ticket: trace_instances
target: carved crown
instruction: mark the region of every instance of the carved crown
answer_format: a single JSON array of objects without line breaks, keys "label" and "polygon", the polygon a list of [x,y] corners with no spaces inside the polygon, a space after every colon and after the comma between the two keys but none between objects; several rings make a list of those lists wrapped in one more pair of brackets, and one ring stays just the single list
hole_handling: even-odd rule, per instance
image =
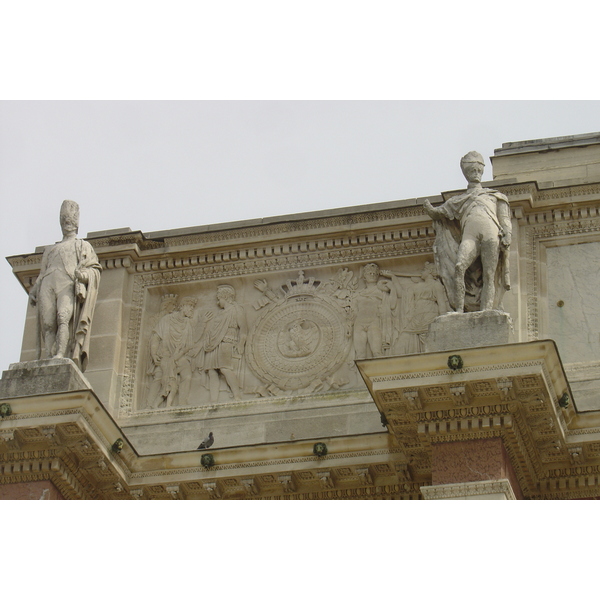
[{"label": "carved crown", "polygon": [[305,278],[303,269],[298,272],[298,277],[294,280],[289,280],[281,286],[281,289],[284,294],[285,298],[298,295],[314,295],[321,286],[321,281],[317,280],[313,277]]}]

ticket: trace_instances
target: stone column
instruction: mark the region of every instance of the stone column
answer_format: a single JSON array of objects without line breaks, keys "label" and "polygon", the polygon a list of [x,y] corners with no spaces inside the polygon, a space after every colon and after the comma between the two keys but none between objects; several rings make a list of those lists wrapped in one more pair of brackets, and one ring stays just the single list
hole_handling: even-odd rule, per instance
[{"label": "stone column", "polygon": [[422,486],[421,490],[425,499],[519,499],[523,498],[516,476],[501,438],[500,437],[472,440],[436,443],[432,444],[432,486]]}]

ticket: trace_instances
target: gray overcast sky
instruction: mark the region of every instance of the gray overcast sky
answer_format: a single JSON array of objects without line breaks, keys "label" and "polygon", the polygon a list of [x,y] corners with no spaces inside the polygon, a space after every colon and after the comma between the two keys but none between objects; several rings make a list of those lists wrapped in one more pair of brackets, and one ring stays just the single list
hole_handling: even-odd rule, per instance
[{"label": "gray overcast sky", "polygon": [[[488,158],[503,142],[600,131],[600,101],[502,101],[329,101],[35,102],[4,101],[0,103],[0,147],[1,255],[6,256],[32,252],[36,246],[51,244],[61,238],[57,214],[63,198],[75,199],[81,206],[80,236],[92,231],[125,227],[145,232],[432,195],[465,186],[458,162],[464,153],[475,148]],[[5,339],[0,349],[0,369],[18,361],[27,297],[4,260],[0,269],[3,300],[0,325]],[[485,179],[492,179],[491,166],[488,162]]]}]

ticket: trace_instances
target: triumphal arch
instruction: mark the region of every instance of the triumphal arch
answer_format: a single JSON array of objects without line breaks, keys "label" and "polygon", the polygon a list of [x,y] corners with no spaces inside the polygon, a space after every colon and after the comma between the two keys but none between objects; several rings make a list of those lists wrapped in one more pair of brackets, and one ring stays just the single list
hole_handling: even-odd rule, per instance
[{"label": "triumphal arch", "polygon": [[490,161],[474,150],[455,159],[465,176],[465,188],[430,197],[178,230],[144,232],[126,229],[77,234],[79,206],[73,201],[56,205],[64,238],[59,244],[8,259],[30,302],[20,357],[4,371],[0,384],[0,498],[99,499],[561,499],[600,498],[600,133],[502,144]]}]

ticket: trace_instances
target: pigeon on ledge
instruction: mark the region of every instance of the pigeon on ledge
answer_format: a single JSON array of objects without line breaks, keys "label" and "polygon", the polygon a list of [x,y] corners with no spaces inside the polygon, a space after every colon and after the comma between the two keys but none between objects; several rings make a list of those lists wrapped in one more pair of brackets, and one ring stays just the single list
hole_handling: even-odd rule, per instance
[{"label": "pigeon on ledge", "polygon": [[199,446],[198,449],[206,449],[213,445],[214,441],[213,432],[210,432],[208,436],[202,442]]}]

